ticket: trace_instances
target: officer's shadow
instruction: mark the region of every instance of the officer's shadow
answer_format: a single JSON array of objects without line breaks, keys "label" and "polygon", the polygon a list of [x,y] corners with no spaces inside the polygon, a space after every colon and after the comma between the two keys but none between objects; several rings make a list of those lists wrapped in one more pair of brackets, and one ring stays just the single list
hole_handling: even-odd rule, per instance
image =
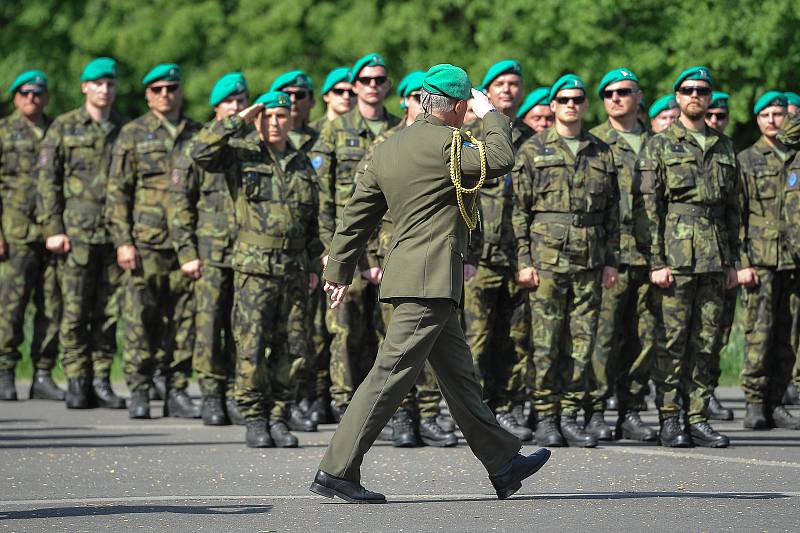
[{"label": "officer's shadow", "polygon": [[177,514],[202,515],[245,515],[270,513],[273,507],[272,505],[243,505],[232,504],[228,505],[91,505],[84,505],[68,507],[53,507],[11,511],[5,510],[0,512],[0,520],[18,520],[79,517],[121,515],[170,513]]},{"label": "officer's shadow", "polygon": [[[660,491],[643,491],[639,492],[627,491],[625,492],[572,493],[553,493],[537,495],[519,495],[513,496],[505,501],[543,501],[566,500],[610,500],[633,499],[669,498],[678,498],[701,499],[760,500],[783,499],[792,497],[791,495],[780,492],[702,492]],[[470,497],[403,499],[393,499],[389,496],[387,504],[415,504],[448,503],[498,501],[495,496],[488,495],[484,497],[477,496]]]}]

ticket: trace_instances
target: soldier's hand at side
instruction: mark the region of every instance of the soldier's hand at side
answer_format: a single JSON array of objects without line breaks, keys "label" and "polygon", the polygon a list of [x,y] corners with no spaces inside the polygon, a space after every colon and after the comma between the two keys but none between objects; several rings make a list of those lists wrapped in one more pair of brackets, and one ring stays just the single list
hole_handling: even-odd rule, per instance
[{"label": "soldier's hand at side", "polygon": [[67,254],[71,249],[71,245],[69,237],[65,234],[57,234],[47,238],[45,244],[48,251],[58,254]]},{"label": "soldier's hand at side", "polygon": [[125,244],[127,245],[122,245],[117,248],[117,264],[124,270],[132,271],[139,267],[139,257],[138,252],[135,246],[131,244]]},{"label": "soldier's hand at side", "polygon": [[0,240],[0,260],[4,260],[6,257],[7,250],[7,246],[6,241],[2,240]]},{"label": "soldier's hand at side", "polygon": [[312,272],[309,275],[309,292],[311,292],[315,290],[319,283],[319,277],[316,273]]},{"label": "soldier's hand at side", "polygon": [[725,289],[732,289],[738,285],[738,281],[737,272],[735,268],[729,268],[726,270]]},{"label": "soldier's hand at side", "polygon": [[382,277],[382,271],[380,267],[370,267],[369,269],[361,271],[361,276],[365,279],[370,283],[375,285],[379,284]]},{"label": "soldier's hand at side", "polygon": [[752,286],[760,284],[760,280],[758,276],[757,272],[754,267],[749,267],[737,271],[737,280],[739,285],[746,286]]},{"label": "soldier's hand at side", "polygon": [[250,123],[254,121],[263,110],[264,106],[262,103],[256,103],[245,109],[239,112],[238,115],[245,123]]},{"label": "soldier's hand at side", "polygon": [[674,282],[674,278],[670,267],[665,267],[658,269],[650,271],[650,279],[652,283],[661,288],[667,288]]},{"label": "soldier's hand at side", "polygon": [[189,261],[181,265],[180,268],[184,275],[194,280],[199,279],[202,275],[202,263],[200,259],[194,259],[196,260]]},{"label": "soldier's hand at side", "polygon": [[471,89],[472,97],[472,101],[471,105],[473,111],[477,117],[482,119],[486,114],[494,110],[495,108],[484,93],[473,88]]},{"label": "soldier's hand at side", "polygon": [[332,302],[330,308],[335,309],[343,302],[348,289],[349,285],[340,284],[328,281],[326,281],[324,287],[324,291],[328,293]]},{"label": "soldier's hand at side", "polygon": [[516,284],[521,287],[532,288],[538,287],[540,280],[538,273],[535,267],[532,266],[521,269],[515,276]]},{"label": "soldier's hand at side", "polygon": [[613,267],[606,266],[603,270],[602,278],[602,282],[604,289],[609,289],[613,288],[616,284],[618,280],[618,270]]}]

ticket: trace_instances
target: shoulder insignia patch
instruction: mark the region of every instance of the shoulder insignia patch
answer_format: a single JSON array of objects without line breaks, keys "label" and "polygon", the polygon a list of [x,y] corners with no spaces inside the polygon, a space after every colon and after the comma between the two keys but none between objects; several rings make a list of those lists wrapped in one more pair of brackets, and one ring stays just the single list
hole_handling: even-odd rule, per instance
[{"label": "shoulder insignia patch", "polygon": [[469,141],[464,141],[463,144],[463,146],[476,150],[478,150],[478,148],[476,145]]},{"label": "shoulder insignia patch", "polygon": [[317,155],[318,156],[314,156],[311,160],[311,163],[312,167],[316,170],[320,168],[321,167],[323,163],[323,159],[321,156]]},{"label": "shoulder insignia patch", "polygon": [[798,177],[796,172],[793,172],[788,176],[787,183],[790,188],[794,188],[797,186],[798,182]]}]

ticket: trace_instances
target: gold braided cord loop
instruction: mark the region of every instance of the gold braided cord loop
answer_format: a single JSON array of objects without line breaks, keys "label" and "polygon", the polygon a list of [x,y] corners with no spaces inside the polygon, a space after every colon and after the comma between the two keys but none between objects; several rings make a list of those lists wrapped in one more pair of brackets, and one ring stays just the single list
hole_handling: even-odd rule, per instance
[{"label": "gold braided cord loop", "polygon": [[[479,151],[480,167],[480,177],[476,186],[472,188],[467,188],[462,185],[461,166],[461,151],[462,147],[461,132],[459,129],[454,129],[451,146],[450,163],[450,178],[456,190],[457,201],[461,215],[470,231],[474,230],[478,224],[479,215],[477,207],[477,193],[482,187],[486,178],[486,169],[487,163],[484,143],[477,140],[468,130],[466,133],[468,140],[477,146]],[[468,213],[463,198],[463,194],[473,194],[471,205]]]}]

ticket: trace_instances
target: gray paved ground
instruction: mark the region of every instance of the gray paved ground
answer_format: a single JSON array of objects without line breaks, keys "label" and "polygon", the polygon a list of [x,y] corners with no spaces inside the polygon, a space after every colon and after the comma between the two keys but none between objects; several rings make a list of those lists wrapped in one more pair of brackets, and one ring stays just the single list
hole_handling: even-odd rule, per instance
[{"label": "gray paved ground", "polygon": [[[381,442],[367,455],[363,470],[365,486],[387,493],[390,504],[377,506],[353,506],[309,494],[308,485],[334,428],[325,425],[320,432],[300,435],[302,447],[294,450],[250,450],[243,446],[243,427],[206,428],[194,421],[159,419],[148,422],[129,421],[125,411],[68,411],[61,405],[34,400],[0,404],[0,531],[437,531],[720,531],[800,531],[800,431],[749,432],[741,429],[744,405],[739,391],[724,389],[720,397],[736,409],[737,421],[717,424],[731,436],[733,446],[726,450],[694,449],[678,451],[630,442],[615,443],[593,450],[555,449],[548,465],[511,500],[497,502],[483,470],[462,441],[457,449],[395,449]],[[656,421],[652,409],[645,420]]]}]

